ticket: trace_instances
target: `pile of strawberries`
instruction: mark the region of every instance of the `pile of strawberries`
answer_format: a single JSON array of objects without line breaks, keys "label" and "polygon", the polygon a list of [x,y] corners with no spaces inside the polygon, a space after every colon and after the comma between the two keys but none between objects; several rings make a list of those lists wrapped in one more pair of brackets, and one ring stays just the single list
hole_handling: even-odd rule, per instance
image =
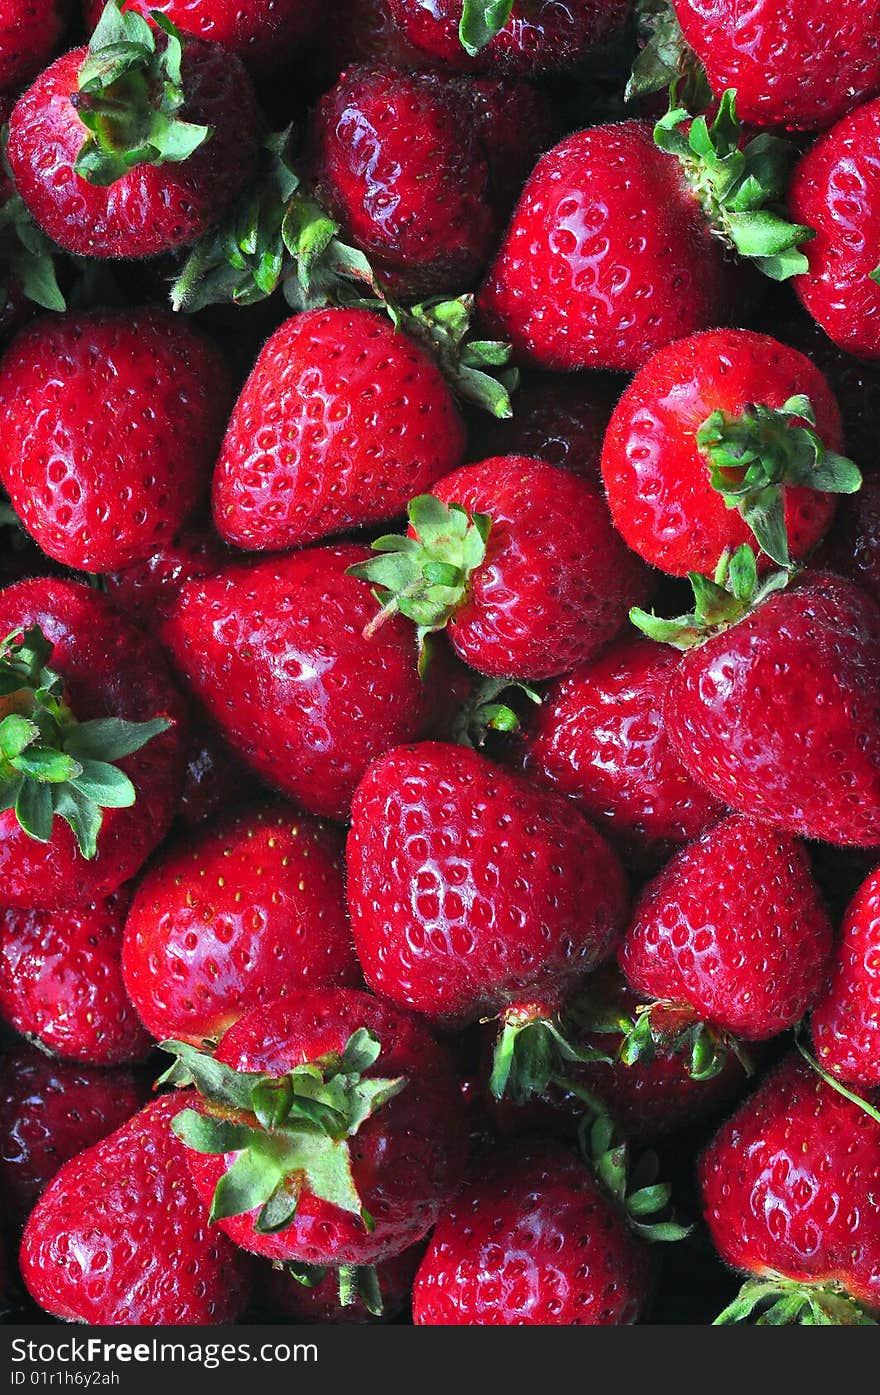
[{"label": "pile of strawberries", "polygon": [[666,1321],[873,1325],[880,1314],[880,640],[880,5],[870,0],[172,0],[0,1],[0,335],[0,1169],[7,1310],[102,1324],[413,1321],[416,1325],[586,1325]]}]

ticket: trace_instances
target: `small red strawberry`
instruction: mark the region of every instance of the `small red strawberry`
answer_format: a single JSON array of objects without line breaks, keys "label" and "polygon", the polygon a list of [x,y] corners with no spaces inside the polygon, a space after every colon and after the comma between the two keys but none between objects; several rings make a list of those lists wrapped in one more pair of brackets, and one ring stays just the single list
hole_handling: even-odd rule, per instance
[{"label": "small red strawberry", "polygon": [[341,1325],[362,1324],[393,1319],[408,1305],[415,1274],[424,1252],[424,1244],[418,1244],[376,1266],[374,1276],[349,1293],[344,1293],[341,1302],[339,1275],[331,1268],[321,1275],[294,1276],[288,1267],[267,1267],[260,1275],[262,1282],[261,1295],[273,1318],[300,1324]]},{"label": "small red strawberry", "polygon": [[49,910],[87,905],[112,893],[136,873],[170,827],[180,790],[186,751],[186,712],[155,641],[131,624],[100,593],[74,582],[46,578],[22,582],[0,593],[0,666],[0,905]]},{"label": "small red strawberry", "polygon": [[514,414],[508,419],[495,419],[483,414],[471,422],[469,458],[475,460],[508,455],[524,456],[544,461],[594,482],[600,481],[600,463],[603,439],[620,390],[616,378],[596,373],[559,375],[531,373],[524,375],[516,390]]},{"label": "small red strawberry", "polygon": [[22,1276],[35,1302],[61,1319],[103,1325],[220,1325],[234,1321],[247,1302],[250,1272],[226,1237],[208,1225],[186,1162],[186,1149],[175,1137],[170,1124],[188,1098],[173,1095],[154,1100],[110,1136],[66,1162],[47,1187],[26,1225],[20,1256]]},{"label": "small red strawberry", "polygon": [[48,555],[76,569],[101,572],[140,562],[171,541],[205,495],[228,409],[230,390],[224,361],[215,346],[185,322],[161,311],[112,311],[44,317],[20,332],[0,363],[0,477],[25,528]]},{"label": "small red strawberry", "polygon": [[37,5],[31,0],[3,0],[0,16],[0,91],[14,89],[30,79],[48,63],[61,44],[71,6],[70,0],[41,0]]},{"label": "small red strawberry", "polygon": [[20,196],[40,227],[65,250],[85,257],[150,257],[192,244],[218,221],[243,190],[257,154],[259,120],[252,87],[240,60],[214,45],[182,38],[166,18],[156,30],[136,12],[120,13],[118,0],[108,0],[88,47],[67,52],[40,75],[15,106],[10,123],[8,157]]},{"label": "small red strawberry", "polygon": [[830,969],[829,980],[812,1012],[812,1035],[818,1060],[822,1068],[843,1080],[859,1086],[880,1087],[880,873],[874,871],[862,885],[846,912],[835,958]]},{"label": "small red strawberry", "polygon": [[424,684],[419,676],[416,650],[408,625],[400,618],[384,626],[380,636],[367,639],[362,632],[377,612],[368,587],[346,574],[349,567],[365,559],[365,548],[342,543],[225,567],[209,578],[188,583],[162,633],[184,680],[232,747],[261,776],[311,813],[345,820],[355,788],[372,759],[399,742],[417,739],[430,723],[438,693],[430,666]]},{"label": "small red strawberry", "polygon": [[187,1160],[199,1192],[221,1230],[243,1248],[279,1261],[339,1269],[344,1286],[352,1285],[351,1267],[370,1266],[398,1254],[422,1238],[443,1212],[459,1181],[466,1146],[457,1086],[447,1054],[414,1019],[360,991],[318,989],[247,1013],[226,1033],[213,1059],[182,1043],[165,1044],[178,1057],[165,1078],[177,1084],[195,1081],[203,1095],[185,1097],[173,1128],[187,1145]]},{"label": "small red strawberry", "polygon": [[862,481],[857,467],[839,454],[843,443],[839,410],[825,378],[807,357],[767,336],[737,329],[710,331],[670,344],[652,356],[626,389],[611,418],[602,453],[602,469],[609,505],[617,528],[631,548],[655,566],[674,575],[713,571],[723,551],[757,539],[765,555],[784,567],[808,554],[832,522],[835,494],[855,492]]},{"label": "small red strawberry", "polygon": [[352,574],[375,585],[383,611],[378,624],[397,611],[415,621],[420,644],[428,633],[445,627],[457,655],[478,671],[495,676],[538,680],[564,673],[593,657],[620,629],[633,602],[648,593],[648,573],[617,537],[598,487],[570,472],[526,457],[508,456],[469,465],[436,483],[431,493],[411,500],[409,537],[383,536],[373,546],[380,556],[355,567]]},{"label": "small red strawberry", "polygon": [[873,1322],[866,1312],[880,1310],[880,1214],[871,1201],[880,1187],[880,1117],[829,1087],[801,1058],[789,1056],[725,1125],[702,1156],[699,1169],[705,1216],[714,1244],[724,1262],[750,1276],[750,1281],[718,1321],[730,1324],[758,1314],[760,1324],[859,1325]]},{"label": "small red strawberry", "polygon": [[156,1039],[177,1038],[197,1044],[220,1037],[245,1011],[308,989],[356,986],[360,980],[345,907],[341,834],[283,805],[266,803],[225,817],[174,845],[155,861],[137,889],[125,927],[124,968],[126,987],[143,1022]]},{"label": "small red strawberry", "polygon": [[[144,628],[148,629],[164,622],[168,617],[184,584],[188,581],[208,576],[230,560],[230,553],[208,522],[196,522],[185,526],[177,536],[144,558],[119,571],[109,573],[104,577],[106,591],[115,604]],[[210,386],[216,391],[213,378]]]}]

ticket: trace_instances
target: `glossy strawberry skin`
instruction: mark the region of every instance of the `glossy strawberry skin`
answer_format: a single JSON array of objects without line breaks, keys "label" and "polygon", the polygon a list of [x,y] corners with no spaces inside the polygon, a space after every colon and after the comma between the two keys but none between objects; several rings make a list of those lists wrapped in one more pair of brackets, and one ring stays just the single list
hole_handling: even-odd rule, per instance
[{"label": "glossy strawberry skin", "polygon": [[223,817],[194,836],[190,833],[159,857],[139,884],[125,927],[124,968],[127,989],[142,1019],[156,1038],[186,1040],[200,1046],[205,1039],[216,1039],[246,1011],[309,988],[356,986],[360,979],[345,908],[341,834],[283,805],[267,803]]},{"label": "glossy strawberry skin", "polygon": [[[723,551],[753,542],[753,534],[737,510],[727,508],[722,495],[712,487],[707,461],[697,445],[696,432],[716,409],[735,417],[755,403],[779,409],[795,394],[807,395],[815,411],[817,433],[827,449],[840,453],[843,443],[839,410],[825,378],[809,359],[768,336],[738,329],[701,333],[664,347],[649,359],[624,392],[612,416],[602,451],[602,472],[613,521],[628,545],[649,563],[672,575],[683,576],[692,571],[711,576]],[[797,560],[807,555],[830,526],[835,507],[834,496],[804,488],[785,488],[785,516],[791,556]]]},{"label": "glossy strawberry skin", "polygon": [[43,72],[16,104],[10,122],[8,157],[20,194],[35,220],[56,243],[75,255],[106,258],[135,258],[155,256],[194,243],[223,216],[244,188],[257,154],[259,118],[249,79],[239,60],[216,46],[190,41],[185,46],[181,70],[185,101],[181,116],[188,121],[213,127],[213,135],[186,160],[155,165],[139,164],[107,188],[89,184],[73,168],[87,132],[69,98],[78,90],[77,76],[88,51],[84,48],[70,50]]},{"label": "glossy strawberry skin", "polygon": [[505,421],[482,414],[471,423],[469,458],[476,460],[505,455],[527,456],[562,468],[593,482],[600,481],[600,463],[603,440],[619,390],[617,379],[596,373],[561,375],[525,373],[516,391],[516,404],[513,416]]},{"label": "glossy strawberry skin", "polygon": [[[254,73],[262,76],[282,66],[298,46],[311,37],[322,13],[321,0],[243,0],[231,4],[229,0],[146,0],[126,0],[123,9],[139,11],[146,16],[155,11],[167,16],[183,34],[217,45],[239,56]],[[102,0],[86,0],[86,19],[90,30],[95,27],[103,9]]]},{"label": "glossy strawberry skin", "polygon": [[105,809],[94,859],[84,860],[69,826],[56,817],[48,845],[32,840],[19,827],[12,811],[0,812],[0,905],[47,910],[86,905],[112,893],[135,874],[169,829],[179,797],[185,764],[188,714],[168,672],[164,657],[155,641],[130,623],[99,592],[74,582],[44,578],[21,582],[0,592],[0,631],[4,636],[36,623],[54,647],[50,665],[64,680],[74,714],[80,722],[110,716],[141,722],[165,716],[173,725],[119,764],[135,786],[138,798],[129,809]]},{"label": "glossy strawberry skin", "polygon": [[356,947],[367,982],[379,994],[445,1025],[460,1025],[514,1005],[559,1006],[575,980],[612,951],[626,908],[624,875],[613,853],[568,800],[534,789],[519,777],[502,771],[478,753],[435,741],[393,750],[372,765],[355,795],[347,849],[349,906]]},{"label": "glossy strawberry skin", "polygon": [[114,1133],[65,1164],[46,1189],[26,1225],[21,1252],[22,1277],[38,1305],[64,1320],[113,1325],[219,1325],[234,1321],[247,1301],[248,1271],[232,1245],[214,1226],[210,1228],[187,1168],[184,1145],[171,1132],[170,1121],[188,1101],[187,1096],[165,1095],[152,1102]]},{"label": "glossy strawberry skin", "polygon": [[419,736],[432,715],[433,692],[430,672],[425,685],[418,676],[416,647],[409,622],[395,618],[370,640],[362,632],[377,611],[369,586],[346,575],[346,569],[369,555],[363,547],[342,543],[228,567],[209,578],[187,584],[162,634],[186,683],[233,748],[259,774],[310,813],[344,820],[351,797],[370,761],[390,747]]},{"label": "glossy strawberry skin", "polygon": [[32,77],[47,64],[62,41],[70,7],[69,0],[51,0],[35,5],[32,0],[4,0],[3,10],[0,16],[0,91],[14,89]]},{"label": "glossy strawberry skin", "polygon": [[814,0],[808,8],[772,0],[754,0],[745,8],[733,0],[672,0],[684,36],[705,66],[713,90],[718,96],[730,87],[737,90],[737,107],[740,118],[756,125],[777,125],[811,130],[826,126],[880,89],[880,16],[872,6],[867,7],[859,0]]},{"label": "glossy strawberry skin", "polygon": [[436,1229],[416,1277],[412,1301],[415,1325],[558,1326],[631,1324],[637,1320],[647,1300],[650,1275],[646,1248],[633,1236],[583,1164],[558,1142],[539,1141],[507,1146],[474,1165],[465,1188]]},{"label": "glossy strawberry skin", "polygon": [[556,682],[547,692],[528,725],[521,750],[522,765],[527,776],[570,797],[593,822],[640,864],[653,862],[665,852],[695,837],[720,816],[724,806],[689,776],[668,741],[664,713],[666,693],[679,657],[674,651],[642,639],[621,638],[594,661]]},{"label": "glossy strawberry skin", "polygon": [[848,1294],[874,1308],[880,1307],[880,1221],[876,1207],[865,1202],[880,1188],[880,1134],[876,1123],[860,1108],[826,1085],[798,1056],[787,1058],[721,1130],[700,1159],[699,1172],[706,1221],[720,1258],[733,1267],[759,1277],[779,1275],[809,1283],[837,1282]]},{"label": "glossy strawberry skin", "polygon": [[880,873],[874,871],[864,883],[848,908],[842,924],[840,942],[823,992],[813,1010],[811,1022],[815,1051],[823,1068],[843,1080],[860,1087],[880,1087]]},{"label": "glossy strawberry skin", "polygon": [[[219,1221],[218,1226],[241,1247],[274,1260],[294,1260],[311,1265],[374,1264],[398,1254],[422,1238],[441,1216],[460,1181],[466,1146],[457,1082],[445,1051],[415,1019],[361,991],[341,990],[307,992],[246,1014],[226,1034],[216,1054],[217,1059],[239,1070],[281,1074],[307,1061],[342,1052],[351,1034],[363,1026],[381,1042],[381,1056],[365,1074],[408,1079],[405,1088],[361,1125],[352,1144],[352,1176],[363,1205],[376,1222],[369,1233],[358,1218],[304,1191],[292,1224],[272,1234],[257,1234],[253,1226],[257,1211]],[[188,1151],[187,1159],[199,1193],[207,1204],[235,1155],[211,1155]]]},{"label": "glossy strawberry skin", "polygon": [[487,513],[492,520],[485,560],[472,574],[466,599],[446,628],[451,642],[461,659],[482,673],[528,679],[554,677],[593,657],[625,625],[629,608],[647,598],[650,577],[637,558],[619,542],[598,487],[568,472],[518,455],[491,459],[467,466],[438,482],[431,491],[446,504],[457,503],[471,513]]},{"label": "glossy strawberry skin", "polygon": [[340,1303],[338,1273],[329,1268],[323,1278],[312,1286],[304,1285],[293,1278],[288,1271],[268,1266],[261,1273],[261,1295],[272,1316],[288,1322],[315,1325],[359,1325],[390,1321],[406,1307],[412,1288],[414,1277],[424,1251],[424,1244],[411,1247],[377,1266],[377,1276],[382,1299],[382,1314],[370,1313],[360,1298],[345,1306]]},{"label": "glossy strawberry skin", "polygon": [[748,617],[684,655],[670,682],[666,708],[667,727],[674,748],[691,776],[735,810],[794,833],[839,844],[874,845],[880,840],[880,617],[875,604],[850,583],[826,573],[807,573],[802,583],[774,595]]},{"label": "glossy strawberry skin", "polygon": [[693,1007],[702,1020],[747,1040],[766,1040],[793,1026],[802,1017],[821,987],[832,953],[834,931],[811,873],[806,850],[797,839],[735,815],[722,821],[678,853],[641,894],[619,951],[619,963],[630,985],[643,995]]},{"label": "glossy strawberry skin", "polygon": [[790,180],[788,199],[792,219],[815,229],[815,237],[802,246],[810,267],[807,272],[794,278],[792,283],[806,309],[834,342],[849,353],[873,360],[880,357],[880,287],[870,277],[878,263],[876,251],[880,236],[880,99],[865,104],[837,123],[810,148],[795,167]]},{"label": "glossy strawberry skin", "polygon": [[0,1179],[11,1225],[16,1228],[23,1224],[47,1184],[63,1164],[125,1123],[149,1098],[149,1082],[126,1069],[109,1070],[53,1060],[34,1048],[22,1047],[3,1059],[3,1084],[0,1088]]},{"label": "glossy strawberry skin", "polygon": [[172,539],[206,494],[232,393],[220,350],[185,322],[159,311],[107,311],[42,318],[22,331],[8,349],[0,367],[0,475],[21,521],[46,554],[73,568],[101,572],[140,562]]},{"label": "glossy strawberry skin", "polygon": [[538,162],[524,189],[501,247],[480,292],[479,305],[491,333],[510,342],[519,360],[541,368],[566,371],[599,368],[631,372],[641,367],[651,353],[669,342],[724,321],[732,307],[736,277],[680,171],[679,162],[654,146],[651,123],[635,121],[597,127],[570,135]]},{"label": "glossy strawberry skin", "polygon": [[381,317],[368,310],[327,309],[294,316],[274,333],[258,358],[231,417],[213,481],[213,508],[216,527],[225,540],[247,550],[277,550],[301,545],[351,528],[390,519],[403,512],[408,501],[462,461],[465,431],[443,376],[425,351]]},{"label": "glossy strawberry skin", "polygon": [[208,523],[197,522],[186,526],[175,538],[145,558],[121,570],[105,574],[105,590],[113,601],[143,628],[152,629],[167,619],[184,583],[210,575],[231,559],[231,553]]}]

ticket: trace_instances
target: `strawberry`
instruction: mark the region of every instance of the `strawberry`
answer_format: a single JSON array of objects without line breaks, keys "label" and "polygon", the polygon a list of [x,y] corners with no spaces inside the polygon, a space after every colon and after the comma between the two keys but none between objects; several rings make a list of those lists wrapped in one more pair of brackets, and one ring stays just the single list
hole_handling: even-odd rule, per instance
[{"label": "strawberry", "polygon": [[735,810],[793,833],[834,843],[870,846],[880,841],[880,613],[874,603],[850,583],[827,573],[809,573],[782,592],[787,573],[773,574],[758,587],[754,554],[746,545],[720,564],[714,582],[694,575],[696,602],[693,612],[671,622],[634,612],[636,623],[654,638],[666,640],[688,651],[672,675],[666,701],[666,722],[671,743],[691,777]]},{"label": "strawberry", "polygon": [[880,1087],[880,922],[880,873],[874,871],[863,883],[846,912],[843,922],[840,941],[827,984],[813,1009],[812,1036],[820,1066],[841,1079],[859,1086]]},{"label": "strawberry", "polygon": [[30,0],[4,0],[0,22],[0,92],[16,88],[33,77],[50,60],[62,42],[71,0],[40,0],[39,5]]},{"label": "strawberry", "polygon": [[19,1032],[40,1044],[44,1049],[67,1059],[98,1065],[113,1065],[144,1060],[152,1045],[150,1037],[143,1029],[124,989],[121,965],[122,935],[129,898],[122,892],[106,900],[83,908],[51,912],[10,909],[0,913],[0,1015]]},{"label": "strawberry", "polygon": [[122,1125],[145,1103],[149,1093],[148,1083],[126,1069],[107,1070],[49,1059],[42,1051],[22,1046],[3,1060],[3,1084],[0,1090],[0,1182],[8,1209],[8,1220],[16,1229],[23,1224],[44,1189],[63,1164]]},{"label": "strawberry", "polygon": [[356,986],[360,980],[346,914],[341,835],[280,804],[263,804],[229,815],[179,842],[158,857],[139,885],[125,925],[124,968],[126,987],[141,1018],[156,1039],[175,1037],[197,1044],[217,1038],[246,1011],[309,988]]},{"label": "strawberry", "polygon": [[626,389],[611,418],[602,453],[602,473],[614,522],[630,547],[655,566],[675,575],[712,571],[723,551],[757,539],[766,557],[784,566],[807,555],[831,524],[836,494],[855,492],[862,481],[857,467],[838,453],[843,445],[839,410],[825,378],[807,357],[767,336],[743,330],[714,330],[667,345],[651,357]]},{"label": "strawberry", "polygon": [[286,1268],[268,1267],[262,1274],[262,1295],[272,1317],[290,1323],[332,1325],[362,1324],[394,1318],[407,1306],[415,1274],[424,1252],[424,1244],[418,1244],[376,1266],[374,1283],[370,1281],[372,1293],[363,1282],[359,1289],[343,1296],[349,1301],[341,1302],[339,1276],[330,1268],[314,1282],[303,1282]]},{"label": "strawberry", "polygon": [[332,818],[346,819],[354,790],[372,759],[399,742],[416,739],[431,722],[435,689],[430,670],[424,685],[419,677],[416,650],[404,620],[392,620],[376,638],[364,638],[363,631],[376,613],[368,587],[346,575],[347,568],[365,558],[365,548],[351,544],[338,544],[226,567],[211,577],[186,584],[162,635],[186,684],[235,750],[255,771],[309,812]]},{"label": "strawberry", "polygon": [[251,84],[239,60],[218,47],[182,38],[166,18],[157,32],[136,12],[120,13],[117,0],[108,0],[88,47],[67,52],[43,72],[17,102],[10,121],[8,157],[21,198],[40,227],[66,251],[90,257],[149,257],[191,244],[219,220],[243,189],[257,152],[258,116]]},{"label": "strawberry", "polygon": [[834,933],[802,844],[789,835],[736,816],[723,820],[677,854],[640,895],[618,953],[619,963],[632,989],[650,1001],[640,1009],[621,1052],[624,1061],[669,1050],[689,1053],[691,1070],[697,1077],[718,1073],[724,1048],[738,1049],[737,1040],[764,1041],[795,1025],[816,998],[831,959]]},{"label": "strawberry", "polygon": [[231,559],[229,550],[221,541],[208,522],[195,522],[185,526],[177,535],[146,557],[118,571],[107,574],[104,579],[106,592],[117,606],[144,628],[149,629],[167,619],[185,582],[210,575]]},{"label": "strawberry", "polygon": [[349,906],[356,949],[371,989],[447,1028],[495,1015],[502,1020],[491,1085],[497,1095],[544,1089],[560,1055],[568,1052],[556,1016],[579,976],[611,953],[627,906],[624,876],[614,854],[571,803],[498,768],[478,753],[436,741],[391,751],[373,763],[355,794],[347,851]]},{"label": "strawberry", "polygon": [[496,419],[483,415],[472,422],[470,459],[475,460],[508,455],[527,456],[563,468],[594,482],[599,482],[602,445],[613,407],[619,395],[617,381],[609,375],[592,374],[562,375],[531,373],[523,377],[517,388],[513,416],[508,419]]},{"label": "strawberry", "polygon": [[752,1277],[718,1322],[735,1323],[755,1313],[762,1324],[858,1325],[871,1321],[863,1309],[880,1309],[880,1219],[870,1200],[880,1185],[880,1114],[870,1118],[864,1107],[830,1088],[802,1059],[790,1055],[725,1125],[702,1156],[699,1168],[706,1221],[716,1248],[724,1262]]},{"label": "strawberry", "polygon": [[273,333],[257,361],[233,412],[217,464],[213,487],[214,518],[221,536],[238,547],[273,550],[301,545],[348,529],[390,519],[403,511],[408,499],[462,462],[465,430],[440,371],[425,351],[383,318],[367,310],[326,309],[295,316]]},{"label": "strawberry", "polygon": [[166,1078],[176,1085],[194,1080],[203,1092],[196,1105],[180,1109],[173,1127],[187,1145],[187,1159],[199,1192],[220,1229],[242,1247],[272,1259],[301,1265],[340,1268],[345,1295],[355,1297],[353,1267],[370,1266],[398,1254],[422,1238],[442,1214],[458,1183],[464,1157],[464,1130],[460,1121],[457,1086],[446,1054],[414,1019],[360,991],[313,990],[247,1013],[226,1033],[213,1059],[182,1043],[165,1043],[177,1058]]},{"label": "strawberry", "polygon": [[63,1320],[112,1325],[215,1325],[233,1321],[246,1303],[249,1273],[230,1242],[207,1223],[186,1163],[186,1151],[169,1126],[182,1107],[180,1096],[166,1096],[152,1102],[112,1134],[67,1162],[49,1183],[26,1225],[20,1256],[22,1276],[36,1303]]},{"label": "strawberry", "polygon": [[469,465],[434,484],[432,493],[411,501],[409,537],[382,537],[372,545],[380,556],[354,568],[353,575],[373,583],[383,608],[379,623],[398,610],[416,623],[420,644],[428,633],[445,627],[457,655],[480,672],[496,676],[539,679],[564,673],[593,657],[622,627],[629,606],[648,591],[648,575],[617,537],[598,488],[570,472],[525,457],[508,456]]},{"label": "strawberry", "polygon": [[[0,369],[0,474],[22,523],[46,553],[70,567],[93,571],[111,570],[142,561],[171,540],[206,493],[230,398],[225,365],[216,347],[188,325],[160,311],[113,311],[45,317],[22,331],[5,354]],[[188,447],[181,453],[181,433]]]},{"label": "strawberry", "polygon": [[122,617],[102,595],[75,582],[47,579],[25,581],[0,592],[0,664],[0,905],[46,910],[87,905],[112,893],[137,872],[170,827],[181,785],[185,755],[186,710],[171,681],[157,643]]},{"label": "strawberry", "polygon": [[656,864],[665,852],[697,836],[720,816],[724,806],[690,777],[668,741],[664,712],[666,693],[679,656],[639,638],[622,638],[593,661],[554,683],[536,708],[521,746],[521,761],[526,775],[567,795],[616,843],[620,844],[638,864]]}]

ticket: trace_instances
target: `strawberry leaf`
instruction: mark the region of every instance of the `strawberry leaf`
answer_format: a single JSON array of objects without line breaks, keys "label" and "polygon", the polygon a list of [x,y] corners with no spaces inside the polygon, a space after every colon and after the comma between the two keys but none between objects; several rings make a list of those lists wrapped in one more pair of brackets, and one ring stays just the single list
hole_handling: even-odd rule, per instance
[{"label": "strawberry leaf", "polygon": [[633,63],[631,74],[624,92],[624,100],[628,103],[675,85],[676,96],[688,110],[698,110],[708,105],[712,97],[705,71],[693,51],[685,41],[676,15],[670,0],[638,0],[637,9],[640,49]]},{"label": "strawberry leaf", "polygon": [[459,25],[459,40],[462,46],[471,57],[475,56],[507,25],[513,6],[513,0],[464,0],[462,15]]},{"label": "strawberry leaf", "polygon": [[701,644],[713,635],[735,624],[758,606],[774,592],[785,587],[794,575],[793,567],[771,573],[759,582],[755,555],[751,547],[744,543],[732,556],[727,551],[721,556],[714,578],[707,578],[697,573],[690,573],[689,578],[694,594],[694,607],[692,611],[671,619],[664,619],[635,606],[629,613],[631,623],[649,638],[686,650]]}]

